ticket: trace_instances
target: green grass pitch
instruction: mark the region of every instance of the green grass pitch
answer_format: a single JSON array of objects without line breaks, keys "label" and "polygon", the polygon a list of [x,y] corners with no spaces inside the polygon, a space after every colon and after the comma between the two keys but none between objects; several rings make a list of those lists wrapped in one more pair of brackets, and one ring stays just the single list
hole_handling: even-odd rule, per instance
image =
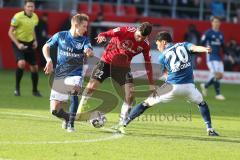
[{"label": "green grass pitch", "polygon": [[[126,130],[127,134],[123,136],[118,134],[114,134],[109,128],[118,122],[118,117],[120,109],[121,101],[118,102],[118,106],[110,113],[106,114],[108,121],[103,129],[95,129],[87,123],[76,123],[76,133],[68,133],[61,128],[61,121],[50,115],[49,108],[49,89],[47,78],[42,72],[40,75],[39,89],[45,97],[39,98],[31,96],[31,87],[30,74],[25,72],[21,85],[21,97],[13,97],[14,81],[14,71],[0,71],[0,160],[101,160],[134,160],[156,160],[239,160],[240,158],[240,107],[239,103],[240,97],[240,85],[222,85],[222,91],[228,100],[224,101],[218,101],[214,99],[213,87],[209,91],[209,96],[205,99],[209,103],[214,128],[220,133],[221,137],[207,137],[204,124],[197,107],[180,99],[170,103],[157,105],[150,109],[141,117],[129,125]],[[116,95],[111,85],[109,79],[103,83],[100,89]],[[90,100],[90,105],[97,105],[99,101]],[[144,98],[137,98],[137,102],[141,102]]]}]

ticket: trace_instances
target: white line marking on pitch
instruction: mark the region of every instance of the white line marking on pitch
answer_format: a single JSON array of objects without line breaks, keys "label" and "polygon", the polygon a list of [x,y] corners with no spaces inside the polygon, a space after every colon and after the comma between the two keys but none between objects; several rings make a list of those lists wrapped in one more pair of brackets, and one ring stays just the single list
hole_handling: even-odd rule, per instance
[{"label": "white line marking on pitch", "polygon": [[[63,144],[80,143],[84,143],[97,142],[110,140],[122,138],[125,135],[121,134],[114,133],[113,135],[107,137],[92,139],[74,140],[56,141],[25,141],[27,142],[19,141],[0,141],[0,144],[27,144],[25,145],[31,144],[29,145],[38,144]],[[29,117],[33,117],[46,119],[50,119],[50,117],[38,115],[28,114],[18,113],[4,112],[0,112],[0,114],[17,115]],[[99,128],[102,130],[106,131],[113,132],[114,130],[107,128]],[[80,124],[87,125],[84,123],[78,122],[76,123],[82,123]],[[0,157],[0,160],[9,160],[7,159],[1,159]],[[54,120],[52,121],[58,121],[56,120],[52,119]]]}]

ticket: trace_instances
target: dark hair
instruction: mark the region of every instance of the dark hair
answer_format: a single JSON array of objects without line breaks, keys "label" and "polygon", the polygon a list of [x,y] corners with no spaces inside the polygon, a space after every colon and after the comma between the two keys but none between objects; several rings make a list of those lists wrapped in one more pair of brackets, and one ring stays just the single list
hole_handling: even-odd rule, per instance
[{"label": "dark hair", "polygon": [[147,36],[151,34],[152,29],[152,25],[148,22],[144,22],[139,26],[139,30],[142,36]]},{"label": "dark hair", "polygon": [[25,5],[29,2],[35,3],[35,0],[24,0],[24,5]]},{"label": "dark hair", "polygon": [[172,37],[169,32],[163,31],[162,31],[158,33],[156,37],[156,41],[160,41],[164,40],[169,43],[173,41],[172,38]]},{"label": "dark hair", "polygon": [[77,22],[78,23],[82,23],[82,21],[89,21],[89,19],[88,15],[87,15],[83,13],[79,14],[77,14],[73,16],[71,20]]},{"label": "dark hair", "polygon": [[211,23],[214,19],[220,20],[219,21],[223,20],[219,17],[217,16],[211,16],[210,19]]}]

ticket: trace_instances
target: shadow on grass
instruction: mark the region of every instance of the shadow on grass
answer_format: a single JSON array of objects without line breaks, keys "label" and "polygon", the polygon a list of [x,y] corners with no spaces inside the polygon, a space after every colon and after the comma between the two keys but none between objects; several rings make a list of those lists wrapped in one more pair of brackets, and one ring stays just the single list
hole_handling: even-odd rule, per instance
[{"label": "shadow on grass", "polygon": [[168,139],[183,140],[201,141],[210,142],[216,142],[233,143],[240,144],[239,136],[238,139],[225,139],[228,138],[236,138],[234,137],[221,136],[217,137],[207,137],[207,134],[206,137],[200,137],[188,135],[168,135],[164,134],[150,133],[152,134],[135,132],[134,133],[130,132],[132,133],[128,133],[127,136],[131,136],[145,138],[145,137],[164,138]]}]

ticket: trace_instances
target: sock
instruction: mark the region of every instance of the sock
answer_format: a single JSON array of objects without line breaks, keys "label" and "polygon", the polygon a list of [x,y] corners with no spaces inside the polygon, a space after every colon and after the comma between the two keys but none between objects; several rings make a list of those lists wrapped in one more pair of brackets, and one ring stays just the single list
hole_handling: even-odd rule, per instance
[{"label": "sock", "polygon": [[76,115],[76,114],[78,107],[78,96],[76,95],[71,95],[70,98],[70,104],[71,102],[69,109],[69,114],[70,112],[69,116],[70,114],[69,118],[69,122],[68,123],[73,127],[74,127],[74,123]]},{"label": "sock", "polygon": [[213,78],[212,78],[206,83],[205,84],[205,88],[207,88],[213,84],[214,84],[215,78],[214,76]]},{"label": "sock", "polygon": [[142,103],[138,105],[132,109],[129,115],[125,121],[124,120],[124,125],[127,125],[128,124],[137,117],[139,116],[143,113],[144,113],[145,110],[149,108],[145,103]]},{"label": "sock", "polygon": [[71,95],[70,98],[70,104],[71,102],[69,109],[69,113],[76,113],[78,108],[78,96],[76,95]]},{"label": "sock", "polygon": [[35,92],[37,91],[38,79],[39,79],[38,74],[38,72],[32,72],[31,75],[32,83],[32,87],[33,87],[32,91]]},{"label": "sock", "polygon": [[203,103],[202,101],[199,105],[199,109],[201,114],[203,118],[207,128],[212,128],[211,123],[211,118],[209,109],[207,103],[203,101]]},{"label": "sock", "polygon": [[131,110],[132,107],[125,102],[124,102],[121,109],[120,117],[120,121],[123,120],[125,120],[128,115],[130,110]]},{"label": "sock", "polygon": [[57,110],[52,110],[52,114],[57,117],[59,118],[63,118],[65,121],[69,121],[69,114],[67,113],[61,108],[58,112]]},{"label": "sock", "polygon": [[76,115],[76,113],[69,113],[69,119],[68,124],[69,124],[72,126],[70,127],[74,127],[74,123]]},{"label": "sock", "polygon": [[220,94],[220,84],[219,80],[215,80],[214,84],[214,88],[217,96],[218,95]]},{"label": "sock", "polygon": [[17,68],[16,71],[16,90],[20,90],[20,82],[22,78],[24,70],[20,68]]}]

